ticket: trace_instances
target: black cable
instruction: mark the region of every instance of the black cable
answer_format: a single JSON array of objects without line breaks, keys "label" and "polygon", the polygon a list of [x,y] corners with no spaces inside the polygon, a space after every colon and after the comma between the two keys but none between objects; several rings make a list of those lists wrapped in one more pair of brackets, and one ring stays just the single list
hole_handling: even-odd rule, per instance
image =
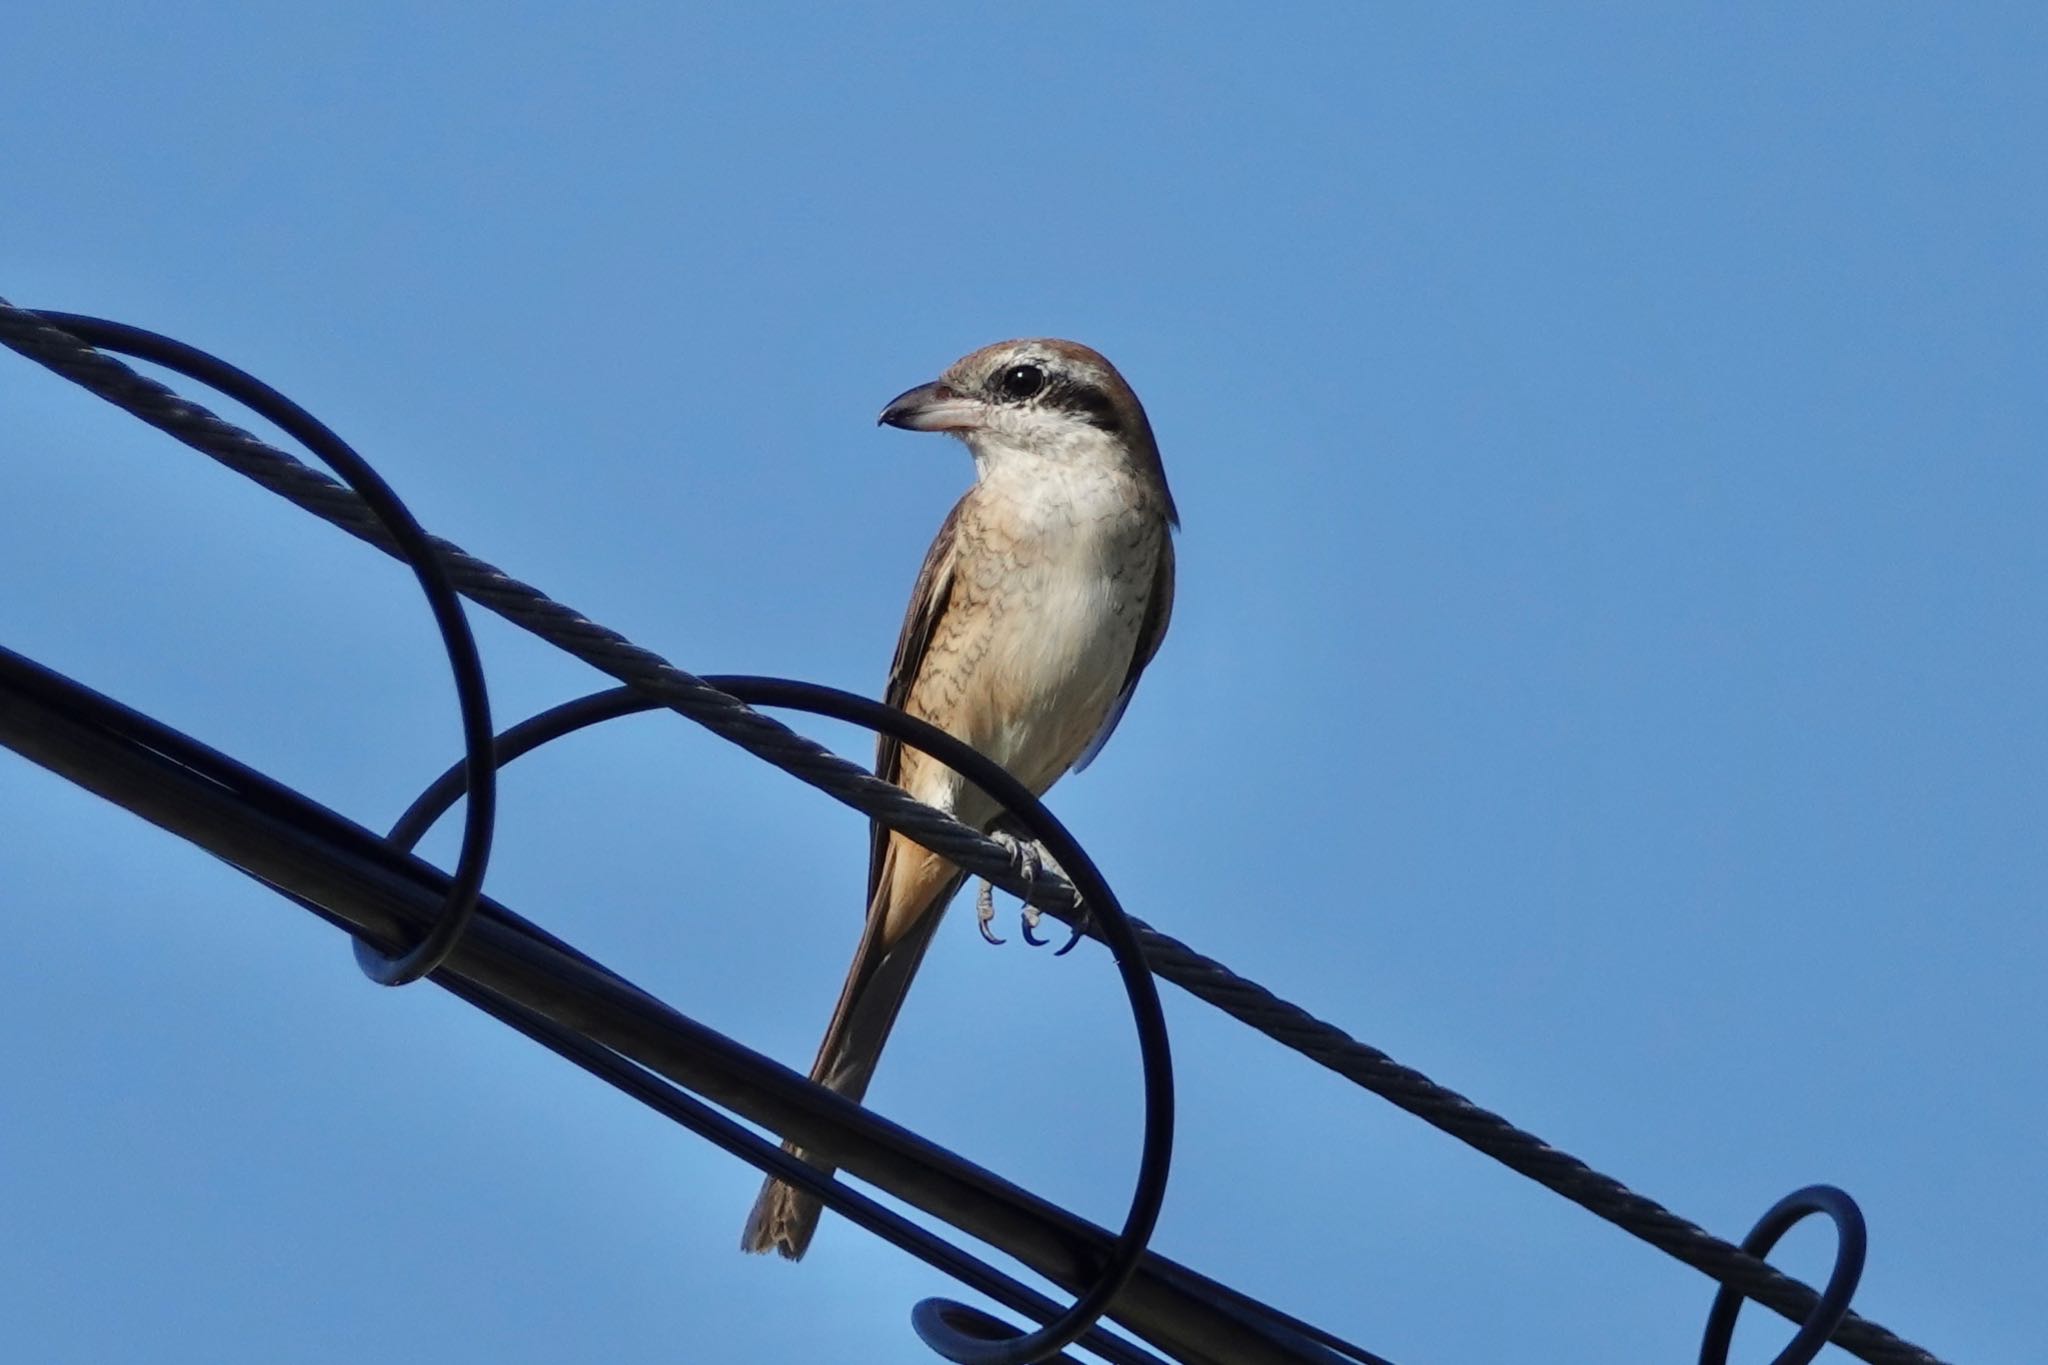
[{"label": "black cable", "polygon": [[[835,1212],[991,1298],[1044,1321],[1058,1318],[1062,1307],[822,1171],[629,1062],[532,1011],[457,978],[439,982],[452,993],[661,1114],[683,1124],[718,1147],[824,1200]],[[1165,1365],[1159,1358],[1091,1323],[1074,1342],[1118,1365]],[[1019,1338],[1016,1329],[983,1312],[978,1319],[1001,1328],[1010,1340]],[[945,1300],[923,1300],[965,1313],[978,1311]],[[1062,1352],[1041,1360],[1079,1365]]]},{"label": "black cable", "polygon": [[[671,1106],[693,1110],[689,1126],[727,1150],[822,1199],[829,1206],[874,1231],[893,1233],[890,1239],[904,1246],[903,1228],[916,1226],[852,1191],[825,1172],[765,1141],[612,1054],[519,1005],[452,979],[442,984],[531,1038],[670,1116]],[[623,687],[576,699],[533,716],[504,731],[494,742],[492,760],[496,769],[552,741],[606,721],[660,709],[659,704]],[[981,772],[977,782],[1015,783],[1004,771],[952,737],[892,709],[846,694],[831,697],[842,719],[863,723],[847,701],[863,702],[872,728],[886,728],[906,744],[947,749]],[[1023,1347],[1030,1339],[989,1314],[946,1300],[925,1300],[914,1309],[913,1323],[934,1304],[945,1321],[936,1342],[921,1324],[919,1334],[949,1359],[961,1360],[956,1343],[1001,1342]],[[1076,1341],[1113,1360],[1152,1359],[1094,1327],[1100,1311],[1090,1314],[1073,1332],[1058,1306],[1040,1296],[1028,1306],[1042,1322],[1058,1320],[1049,1337],[1065,1334],[1066,1340],[1036,1342],[1028,1361],[1069,1361],[1059,1348]],[[444,771],[406,810],[387,837],[408,851],[463,793],[464,763]],[[992,1270],[919,1229],[920,1256],[988,1293]],[[784,680],[710,677],[707,681],[747,701],[795,706],[806,686]],[[1150,1221],[1155,1221],[1165,1184],[1165,1164],[1147,1160],[1142,1166],[1135,1208],[1150,1195]],[[1120,1255],[1103,1277],[1112,1295],[1128,1279],[1144,1249],[1142,1240],[1128,1260]],[[1157,1040],[1164,1044],[1163,1018],[1158,1017],[1155,992],[1151,1020],[1140,1010],[1141,1050],[1155,1020]],[[1053,820],[1040,804],[1038,811],[1014,811],[1034,837],[1042,838],[1038,816]],[[1148,1132],[1152,1117],[1152,1058],[1146,1054]],[[962,1273],[968,1262],[988,1274],[979,1276]],[[1170,1129],[1171,1078],[1165,1088]]]},{"label": "black cable", "polygon": [[[1171,1061],[1163,1015],[1140,945],[1118,900],[1087,852],[1056,817],[1009,772],[951,734],[917,718],[857,694],[801,681],[748,675],[710,675],[705,682],[749,704],[803,710],[884,733],[943,762],[987,794],[1065,869],[1108,936],[1136,1019],[1142,1063],[1145,1111],[1139,1175],[1125,1225],[1099,1278],[1063,1317],[1026,1336],[1010,1328],[1007,1340],[990,1335],[993,1317],[947,1300],[924,1300],[912,1313],[917,1332],[936,1352],[964,1365],[1026,1365],[1046,1359],[1080,1337],[1105,1310],[1141,1261],[1163,1202],[1171,1156],[1173,1116]],[[499,767],[551,741],[599,723],[660,708],[660,704],[627,688],[617,688],[566,702],[512,726],[493,743],[492,762]],[[407,849],[460,796],[460,767],[446,771],[405,811],[389,837]]]},{"label": "black cable", "polygon": [[[1173,1100],[1169,1049],[1157,992],[1135,933],[1092,859],[1058,820],[1004,769],[944,732],[866,698],[793,680],[746,677],[706,681],[742,701],[812,711],[883,731],[939,757],[993,797],[1049,851],[1102,919],[1137,1022],[1144,1077],[1145,1110],[1140,1171],[1126,1224],[1098,1281],[1061,1317],[1037,1331],[997,1341],[955,1329],[946,1312],[959,1306],[943,1300],[920,1306],[913,1320],[928,1346],[961,1365],[1037,1365],[1087,1333],[1136,1269],[1162,1206],[1171,1157]],[[456,675],[465,738],[464,787],[471,794],[450,903],[429,934],[402,956],[391,959],[357,938],[355,953],[365,974],[387,986],[416,981],[444,961],[469,921],[481,892],[495,817],[495,748],[480,660],[459,601],[426,534],[388,485],[359,453],[304,409],[255,377],[205,352],[145,329],[77,314],[50,312],[46,319],[100,349],[132,355],[211,386],[292,435],[343,477],[392,533],[427,593]]]},{"label": "black cable", "polygon": [[[1804,1322],[1821,1299],[1815,1290],[1443,1086],[1134,918],[1151,971],[1679,1260],[1795,1322]],[[1032,883],[1018,877],[1004,848],[705,684],[701,680],[446,541],[435,541],[458,590],[479,604],[854,808],[1072,924],[1079,906],[1071,885],[1048,868]],[[43,317],[0,300],[0,342],[385,552],[398,553],[388,534],[360,500],[325,476],[52,326]],[[1834,1333],[1834,1342],[1874,1365],[1941,1365],[1930,1352],[1851,1312]]]},{"label": "black cable", "polygon": [[[945,732],[855,694],[799,683],[741,675],[708,675],[706,681],[760,705],[792,705],[798,689],[833,702],[833,710],[818,712],[861,725],[864,714],[901,731],[896,737],[949,763],[953,758],[1000,783],[1012,780],[999,768],[986,771],[987,759]],[[528,717],[503,731],[494,742],[494,763],[501,769],[517,758],[558,739],[608,721],[665,708],[623,686],[573,699]],[[410,848],[462,795],[463,765],[457,762],[432,781],[399,818],[388,838]],[[942,1322],[986,1334],[1001,1330],[1014,1336],[1014,1329],[977,1310],[935,1299],[918,1304],[917,1315],[939,1313]],[[1308,1323],[1288,1318],[1283,1326],[1314,1342],[1367,1365],[1388,1365],[1382,1358]],[[844,1186],[816,1181],[798,1182],[837,1210],[837,1194]],[[1243,1304],[1271,1316],[1271,1310],[1244,1299]],[[581,957],[577,950],[556,941],[561,950]],[[801,1166],[816,1176],[815,1167]]]},{"label": "black cable", "polygon": [[[1078,899],[1069,881],[1049,870],[1033,880],[1021,876],[1008,849],[787,727],[707,685],[703,680],[440,538],[429,537],[461,594],[597,669],[648,694],[727,740],[940,854],[961,867],[1066,918],[1077,912]],[[403,558],[387,528],[350,489],[55,326],[43,316],[0,300],[0,342],[388,554]]]},{"label": "black cable", "polygon": [[[466,983],[538,1013],[594,1046],[788,1137],[895,1196],[964,1229],[1077,1293],[1110,1258],[1113,1237],[701,1025],[487,897],[452,957],[431,979],[437,984]],[[215,855],[343,931],[384,943],[403,942],[431,923],[445,897],[448,875],[248,766],[0,647],[0,744]],[[1119,1320],[1182,1360],[1208,1365],[1338,1365],[1330,1350],[1371,1365],[1384,1362],[1305,1324],[1151,1252],[1113,1311]],[[780,1170],[781,1150],[761,1144],[765,1169]]]},{"label": "black cable", "polygon": [[474,912],[486,874],[496,814],[496,777],[488,760],[493,732],[487,690],[475,641],[447,570],[426,533],[386,481],[346,442],[295,402],[254,376],[210,354],[166,336],[131,325],[70,313],[48,312],[45,318],[94,346],[149,361],[214,388],[284,430],[340,476],[388,532],[399,555],[413,571],[427,599],[453,671],[465,749],[464,772],[469,798],[454,878],[443,913],[422,940],[403,954],[388,958],[357,939],[355,949],[360,967],[371,979],[388,986],[404,985],[427,975],[447,957]]}]

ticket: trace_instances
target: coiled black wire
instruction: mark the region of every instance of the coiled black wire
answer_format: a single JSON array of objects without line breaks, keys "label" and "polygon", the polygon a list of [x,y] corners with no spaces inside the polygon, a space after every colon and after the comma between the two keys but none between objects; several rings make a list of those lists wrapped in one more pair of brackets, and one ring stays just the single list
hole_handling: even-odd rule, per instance
[{"label": "coiled black wire", "polygon": [[[1152,972],[1747,1297],[1803,1323],[1822,1299],[1814,1290],[1426,1076],[1140,921],[1134,922]],[[1070,883],[1048,869],[1032,884],[1019,877],[1005,849],[662,659],[444,540],[436,542],[458,590],[478,603],[884,824],[1071,923],[1078,922],[1079,899]],[[0,300],[0,342],[384,551],[400,554],[390,534],[359,498],[261,440],[103,355],[51,324],[66,314],[37,314]],[[1935,1355],[1850,1311],[1832,1334],[1834,1342],[1873,1365],[1942,1365]]]},{"label": "coiled black wire", "polygon": [[[1809,1365],[1846,1317],[1865,1262],[1868,1232],[1859,1206],[1845,1191],[1830,1185],[1812,1185],[1788,1194],[1764,1214],[1742,1243],[1743,1251],[1759,1257],[1766,1256],[1786,1231],[1811,1213],[1826,1213],[1837,1229],[1837,1256],[1824,1291],[1794,1337],[1774,1360],[1771,1365]],[[1726,1365],[1736,1319],[1744,1298],[1725,1286],[1715,1296],[1704,1333],[1699,1358],[1700,1365]]]},{"label": "coiled black wire", "polygon": [[[1051,1358],[1091,1329],[1141,1261],[1163,1203],[1171,1160],[1173,1113],[1171,1064],[1163,1013],[1137,935],[1099,870],[1070,832],[1010,773],[938,728],[864,697],[795,680],[750,676],[705,680],[740,701],[802,710],[881,730],[946,762],[991,796],[1056,859],[1099,920],[1114,955],[1138,1025],[1145,1100],[1140,1172],[1126,1223],[1099,1278],[1064,1315],[1034,1332],[997,1335],[987,1325],[997,1320],[946,1300],[925,1300],[913,1312],[914,1327],[932,1349],[961,1365],[1031,1365]],[[521,752],[577,727],[663,705],[625,689],[582,700],[609,703],[599,707],[568,705],[574,721],[566,730],[528,729],[526,745],[497,756],[482,669],[472,634],[438,552],[397,495],[361,455],[304,409],[247,372],[182,342],[130,325],[71,313],[44,313],[48,320],[94,346],[147,360],[217,389],[297,439],[349,484],[392,535],[425,591],[445,643],[460,699],[465,755],[456,772],[468,796],[461,849],[447,902],[429,933],[408,952],[389,958],[357,938],[357,962],[372,979],[386,985],[406,984],[429,974],[449,955],[473,914],[484,880],[496,811],[496,768]],[[448,794],[438,807],[417,801],[390,836],[408,847],[454,797]],[[626,711],[611,709],[622,693],[632,704]],[[558,708],[535,720],[557,719]]]},{"label": "coiled black wire", "polygon": [[360,498],[388,533],[424,591],[449,660],[459,704],[464,749],[463,776],[469,797],[456,867],[445,905],[431,930],[411,949],[389,958],[358,939],[354,944],[358,963],[370,979],[391,987],[422,979],[445,959],[472,918],[485,877],[496,818],[496,773],[489,760],[493,730],[485,681],[474,637],[443,560],[422,527],[392,489],[360,454],[303,408],[255,376],[186,343],[131,325],[73,313],[51,312],[42,316],[92,345],[158,364],[218,390],[287,432],[336,473]]},{"label": "coiled black wire", "polygon": [[[794,680],[750,675],[709,675],[705,682],[749,704],[800,710],[883,732],[944,762],[991,797],[1065,868],[1092,911],[1098,909],[1137,1021],[1143,1072],[1145,1114],[1139,1176],[1124,1227],[1097,1281],[1057,1320],[1026,1336],[982,1311],[944,1299],[926,1299],[913,1308],[912,1325],[931,1349],[961,1365],[1022,1365],[1047,1360],[1091,1328],[1134,1271],[1144,1252],[1163,1202],[1171,1156],[1173,1101],[1170,1054],[1159,1000],[1134,931],[1109,885],[1079,842],[1035,796],[1002,767],[943,730],[881,703],[842,690]],[[558,738],[607,721],[662,708],[662,704],[624,686],[578,698],[537,714],[506,730],[494,743],[491,760],[497,768]],[[393,826],[389,838],[407,849],[462,795],[464,766],[458,763],[429,785]],[[832,1202],[836,1186],[827,1181],[810,1187]]]}]

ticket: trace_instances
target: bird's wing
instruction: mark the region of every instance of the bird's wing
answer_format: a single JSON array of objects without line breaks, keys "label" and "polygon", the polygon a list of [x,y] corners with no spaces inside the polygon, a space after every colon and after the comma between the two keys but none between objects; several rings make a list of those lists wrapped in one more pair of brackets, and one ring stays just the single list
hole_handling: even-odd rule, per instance
[{"label": "bird's wing", "polygon": [[1169,624],[1174,593],[1175,559],[1171,530],[1162,530],[1159,552],[1155,566],[1153,583],[1126,678],[1100,729],[1073,765],[1074,772],[1085,769],[1104,747],[1124,714],[1143,671],[1158,651]]},{"label": "bird's wing", "polygon": [[[901,710],[906,704],[923,663],[935,624],[944,612],[952,593],[958,521],[967,498],[963,497],[946,517],[922,563],[900,632],[883,699],[889,705]],[[886,734],[878,736],[875,774],[886,782],[899,782],[901,742]],[[889,839],[889,830],[878,822],[871,826],[871,854],[867,887],[869,904],[873,904]]]}]

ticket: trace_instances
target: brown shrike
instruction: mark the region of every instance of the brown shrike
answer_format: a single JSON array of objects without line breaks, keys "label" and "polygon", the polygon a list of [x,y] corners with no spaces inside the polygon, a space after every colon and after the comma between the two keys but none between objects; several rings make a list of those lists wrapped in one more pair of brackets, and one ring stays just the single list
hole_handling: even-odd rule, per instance
[{"label": "brown shrike", "polygon": [[[1110,362],[1085,346],[1061,340],[1019,340],[988,346],[954,363],[938,381],[908,391],[886,406],[879,422],[910,430],[947,432],[963,439],[974,457],[977,480],[944,521],[919,573],[890,668],[885,701],[957,735],[1041,794],[1069,769],[1084,767],[1109,737],[1166,630],[1173,596],[1176,513],[1146,413]],[[965,873],[944,859],[878,824],[872,827],[865,929],[810,1078],[856,1101],[863,1097],[918,965]],[[987,796],[940,763],[885,736],[878,744],[876,774],[976,829],[986,829],[1001,813]],[[820,1201],[770,1177],[746,1221],[742,1249],[801,1258],[819,1222]]]}]

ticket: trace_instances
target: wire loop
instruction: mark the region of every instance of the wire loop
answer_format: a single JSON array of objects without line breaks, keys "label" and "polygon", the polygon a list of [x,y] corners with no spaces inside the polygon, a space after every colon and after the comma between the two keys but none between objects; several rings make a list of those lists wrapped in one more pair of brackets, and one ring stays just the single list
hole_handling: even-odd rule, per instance
[{"label": "wire loop", "polygon": [[[204,351],[143,328],[86,315],[41,310],[38,317],[94,347],[135,357],[171,370],[225,394],[291,435],[354,491],[389,532],[426,595],[453,671],[461,718],[469,799],[456,869],[440,915],[418,943],[398,956],[387,956],[360,939],[353,941],[357,963],[372,980],[387,986],[404,985],[428,975],[447,958],[472,917],[482,889],[493,835],[496,809],[495,769],[488,760],[493,730],[480,658],[464,611],[435,544],[391,488],[351,446],[303,408],[254,376]],[[164,395],[181,406],[185,402],[164,389]]]},{"label": "wire loop", "polygon": [[[1849,1314],[1850,1302],[1859,1283],[1867,1251],[1867,1228],[1858,1204],[1843,1189],[1819,1183],[1791,1193],[1765,1213],[1741,1244],[1743,1251],[1760,1258],[1768,1254],[1785,1232],[1812,1213],[1826,1213],[1836,1225],[1838,1243],[1835,1263],[1824,1290],[1791,1342],[1775,1358],[1771,1365],[1809,1365]],[[1700,1365],[1726,1365],[1736,1319],[1745,1298],[1739,1291],[1726,1285],[1718,1291],[1711,1307],[1699,1357]]]},{"label": "wire loop", "polygon": [[[1136,1018],[1144,1076],[1145,1110],[1141,1166],[1125,1227],[1095,1282],[1066,1313],[1034,1332],[1023,1333],[980,1310],[942,1298],[923,1299],[912,1311],[913,1327],[931,1349],[960,1365],[1029,1365],[1068,1358],[1060,1352],[1093,1327],[1142,1258],[1163,1201],[1171,1153],[1173,1098],[1170,1057],[1161,1007],[1137,936],[1099,869],[1065,827],[1011,774],[957,738],[921,720],[860,695],[801,681],[745,675],[710,675],[704,681],[747,704],[800,710],[883,732],[946,763],[1004,807],[1008,817],[1052,852],[1097,918],[1116,958]],[[494,769],[569,733],[624,716],[665,708],[664,703],[623,686],[578,698],[518,722],[492,741],[490,761]],[[460,763],[441,774],[401,816],[388,837],[408,850],[461,793],[464,768]],[[836,1205],[837,1193],[824,1192],[825,1203]]]},{"label": "wire loop", "polygon": [[[928,1298],[915,1305],[911,1317],[913,1327],[920,1338],[937,1353],[955,1359],[956,1343],[964,1341],[991,1347],[1005,1345],[1019,1338],[1017,1330],[1001,1319],[979,1309],[944,1298]],[[1061,1353],[1035,1358],[1043,1365],[1079,1365],[1072,1356]]]},{"label": "wire loop", "polygon": [[[443,539],[421,552],[368,489],[345,473],[348,487],[87,344],[81,336],[105,338],[110,349],[126,337],[152,349],[131,352],[210,382],[215,368],[240,376],[213,358],[147,332],[72,314],[30,312],[0,298],[0,343],[318,517],[411,565],[424,585],[445,575],[470,600],[863,814],[1006,886],[1006,860],[992,841],[632,641]],[[1176,939],[1138,922],[1135,926],[1150,972],[1715,1280],[1795,1321],[1818,1315],[1823,1295],[1616,1180]],[[444,922],[462,905],[464,880],[482,877],[477,830],[487,845],[494,797],[490,765],[480,758],[492,736],[464,701],[464,740],[474,790],[459,863],[444,900]],[[1833,1342],[1873,1365],[1941,1365],[1936,1355],[1851,1311],[1834,1317]],[[1068,879],[1030,893],[1028,900],[1087,933],[1083,889]],[[311,419],[279,400],[304,422],[278,423],[302,438]],[[185,365],[163,358],[170,348],[183,352]],[[1121,946],[1115,949],[1120,970],[1132,970]],[[1050,1314],[1049,1305],[1033,1303],[1028,1315]],[[448,800],[464,785],[458,775]]]}]

